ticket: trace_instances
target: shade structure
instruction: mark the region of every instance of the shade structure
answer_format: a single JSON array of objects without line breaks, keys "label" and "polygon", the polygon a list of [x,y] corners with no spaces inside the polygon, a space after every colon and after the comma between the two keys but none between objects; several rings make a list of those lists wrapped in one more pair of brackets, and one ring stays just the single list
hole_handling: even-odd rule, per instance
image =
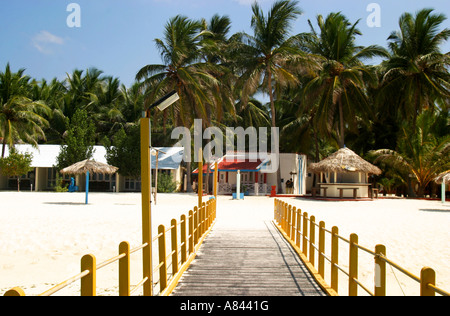
[{"label": "shade structure", "polygon": [[87,172],[91,173],[108,174],[113,174],[117,172],[118,168],[113,166],[92,160],[83,160],[85,161],[78,162],[68,167],[61,170],[60,172],[63,174],[77,175],[86,174]]},{"label": "shade structure", "polygon": [[437,184],[450,184],[450,170],[447,171],[442,173],[437,176],[434,180]]},{"label": "shade structure", "polygon": [[68,167],[61,170],[60,172],[63,174],[77,175],[86,174],[86,195],[85,204],[88,204],[89,180],[89,173],[108,174],[113,174],[117,172],[119,168],[106,164],[92,160],[88,159],[74,164]]},{"label": "shade structure", "polygon": [[379,175],[383,172],[379,168],[361,158],[361,157],[348,148],[342,148],[327,158],[318,163],[314,163],[309,166],[309,170],[316,173],[325,173],[329,172],[344,173],[358,172]]}]

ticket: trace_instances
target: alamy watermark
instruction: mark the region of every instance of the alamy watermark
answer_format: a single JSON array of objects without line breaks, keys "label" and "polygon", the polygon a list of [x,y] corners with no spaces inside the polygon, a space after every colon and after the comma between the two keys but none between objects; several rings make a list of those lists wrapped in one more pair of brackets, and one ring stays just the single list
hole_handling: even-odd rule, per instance
[{"label": "alamy watermark", "polygon": [[366,21],[368,27],[373,28],[375,27],[380,28],[381,26],[381,8],[380,4],[376,3],[370,3],[367,7],[367,12],[371,12],[367,18]]},{"label": "alamy watermark", "polygon": [[[225,156],[225,160],[231,160],[237,162],[241,162],[245,161],[254,162],[261,160],[267,162],[264,171],[267,173],[273,173],[277,171],[279,166],[279,128],[271,127],[269,135],[268,128],[264,127],[257,128],[251,127],[245,129],[242,127],[225,127],[225,134],[219,127],[210,127],[203,130],[203,126],[201,118],[194,120],[194,128],[193,137],[189,128],[183,127],[178,127],[173,130],[171,134],[171,138],[179,141],[174,147],[184,147],[184,154],[181,158],[186,162],[192,162],[192,152],[191,150],[192,138],[194,142],[194,162],[199,162],[203,158],[205,162],[211,163]],[[202,149],[203,157],[199,156],[200,149]],[[234,153],[231,155],[224,155],[224,148],[226,153]],[[209,141],[204,147],[203,141]],[[270,152],[269,150],[269,138],[270,136]],[[248,138],[248,146],[245,145]]]},{"label": "alamy watermark", "polygon": [[67,16],[66,23],[69,28],[80,28],[81,26],[81,6],[77,3],[71,3],[67,5],[66,11],[71,13]]}]

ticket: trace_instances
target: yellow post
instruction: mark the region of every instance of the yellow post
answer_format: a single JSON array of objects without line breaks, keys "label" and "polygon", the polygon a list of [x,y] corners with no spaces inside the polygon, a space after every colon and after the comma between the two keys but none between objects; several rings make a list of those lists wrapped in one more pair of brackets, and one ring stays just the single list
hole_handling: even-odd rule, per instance
[{"label": "yellow post", "polygon": [[143,290],[144,296],[153,296],[153,278],[152,255],[152,243],[151,220],[151,209],[150,198],[151,194],[150,171],[150,118],[143,118],[140,120],[141,154],[141,189],[142,211],[142,240],[143,244],[147,244],[147,246],[143,248],[143,276],[146,281],[143,285]]},{"label": "yellow post", "polygon": [[179,267],[178,266],[178,240],[177,227],[177,223],[176,219],[172,219],[171,224],[171,236],[172,256],[172,272],[175,276],[178,271]]},{"label": "yellow post", "polygon": [[297,233],[296,246],[300,248],[301,238],[301,224],[302,216],[301,211],[299,208],[297,211]]},{"label": "yellow post", "polygon": [[81,260],[81,272],[88,270],[90,273],[81,279],[81,296],[96,296],[96,260],[95,256],[91,255],[84,255]]},{"label": "yellow post", "polygon": [[186,230],[187,224],[186,219],[186,215],[183,214],[181,217],[180,231],[181,237],[180,236],[181,248],[181,265],[183,265],[187,260],[187,247]]},{"label": "yellow post", "polygon": [[321,221],[319,224],[319,244],[318,265],[318,272],[324,280],[325,276],[325,263],[324,259],[325,249],[325,222]]},{"label": "yellow post", "polygon": [[386,296],[386,262],[378,256],[382,256],[386,256],[386,247],[383,245],[376,245],[375,250],[375,254],[380,255],[375,257],[375,296]]},{"label": "yellow post", "polygon": [[287,205],[286,209],[287,211],[287,220],[286,227],[285,231],[287,235],[291,240],[291,229],[292,211],[292,207],[291,205]]},{"label": "yellow post", "polygon": [[349,263],[349,296],[357,296],[358,294],[358,284],[354,281],[358,279],[358,247],[356,246],[358,243],[358,235],[354,234],[351,234],[350,239],[350,251],[349,249],[350,254]]},{"label": "yellow post", "polygon": [[119,260],[119,296],[130,296],[130,244],[127,242],[122,242],[119,246],[119,255],[124,254],[125,256]]},{"label": "yellow post", "polygon": [[307,250],[308,241],[307,239],[308,225],[307,227],[308,219],[308,214],[309,213],[305,212],[303,214],[303,253],[306,257],[308,255]]},{"label": "yellow post", "polygon": [[311,216],[310,219],[310,232],[309,234],[310,248],[309,260],[310,262],[314,267],[315,263],[315,250],[314,246],[315,242],[315,216]]},{"label": "yellow post", "polygon": [[198,242],[199,237],[200,239],[199,232],[199,223],[198,225],[199,219],[199,209],[196,205],[196,207],[194,207],[193,219],[194,225],[194,245],[196,246]]},{"label": "yellow post", "polygon": [[189,244],[189,255],[191,255],[194,251],[194,214],[192,210],[190,210],[189,213],[189,219],[188,224],[189,228],[189,238],[188,236]]},{"label": "yellow post", "polygon": [[338,258],[339,252],[339,237],[338,239],[339,230],[336,226],[332,228],[332,234],[331,255],[331,286],[333,290],[337,293],[338,293],[338,273],[339,271],[337,266],[339,262]]},{"label": "yellow post", "polygon": [[167,274],[166,253],[166,245],[165,226],[161,224],[158,228],[158,235],[160,236],[158,239],[159,259],[160,269],[159,267],[160,285],[160,293],[161,293],[166,289],[167,285]]},{"label": "yellow post", "polygon": [[218,164],[219,163],[215,162],[214,180],[214,188],[213,192],[215,197],[215,199],[217,199],[218,189]]},{"label": "yellow post", "polygon": [[293,207],[292,211],[291,224],[291,239],[295,244],[297,232],[296,231],[296,219],[297,211],[296,207]]},{"label": "yellow post", "polygon": [[200,209],[202,205],[203,187],[203,155],[201,147],[199,150],[198,159],[199,159],[198,166],[198,208]]},{"label": "yellow post", "polygon": [[436,274],[434,270],[428,267],[424,267],[421,271],[420,284],[420,296],[435,296],[436,294],[434,290],[430,287],[429,288],[428,284],[435,285],[436,281]]},{"label": "yellow post", "polygon": [[25,292],[20,288],[18,287],[16,287],[12,289],[7,291],[4,295],[4,296],[9,297],[17,297],[26,296]]}]

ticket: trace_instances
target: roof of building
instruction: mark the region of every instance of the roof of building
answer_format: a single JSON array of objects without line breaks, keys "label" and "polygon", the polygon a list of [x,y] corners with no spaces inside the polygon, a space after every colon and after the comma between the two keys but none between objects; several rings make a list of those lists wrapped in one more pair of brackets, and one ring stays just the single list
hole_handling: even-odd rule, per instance
[{"label": "roof of building", "polygon": [[[17,150],[22,153],[31,153],[33,156],[31,167],[36,168],[51,168],[58,163],[56,159],[60,152],[61,145],[39,145],[36,149],[30,145],[15,145]],[[164,147],[155,149],[162,151],[159,156],[158,168],[164,170],[174,170],[178,169],[182,159],[184,151],[184,147]],[[106,155],[106,149],[102,146],[94,146],[94,151],[92,160],[107,164]],[[152,169],[156,169],[156,163],[155,154],[151,153],[153,157],[152,162]],[[5,157],[9,156],[9,146],[6,146]]]}]

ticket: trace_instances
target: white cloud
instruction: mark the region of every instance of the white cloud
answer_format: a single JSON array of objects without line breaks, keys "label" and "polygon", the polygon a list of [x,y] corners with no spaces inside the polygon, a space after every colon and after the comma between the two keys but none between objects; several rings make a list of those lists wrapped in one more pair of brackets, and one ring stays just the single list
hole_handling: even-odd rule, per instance
[{"label": "white cloud", "polygon": [[53,53],[53,49],[54,45],[63,45],[64,43],[64,39],[44,30],[35,35],[32,40],[33,46],[40,52],[44,54],[49,54]]}]

